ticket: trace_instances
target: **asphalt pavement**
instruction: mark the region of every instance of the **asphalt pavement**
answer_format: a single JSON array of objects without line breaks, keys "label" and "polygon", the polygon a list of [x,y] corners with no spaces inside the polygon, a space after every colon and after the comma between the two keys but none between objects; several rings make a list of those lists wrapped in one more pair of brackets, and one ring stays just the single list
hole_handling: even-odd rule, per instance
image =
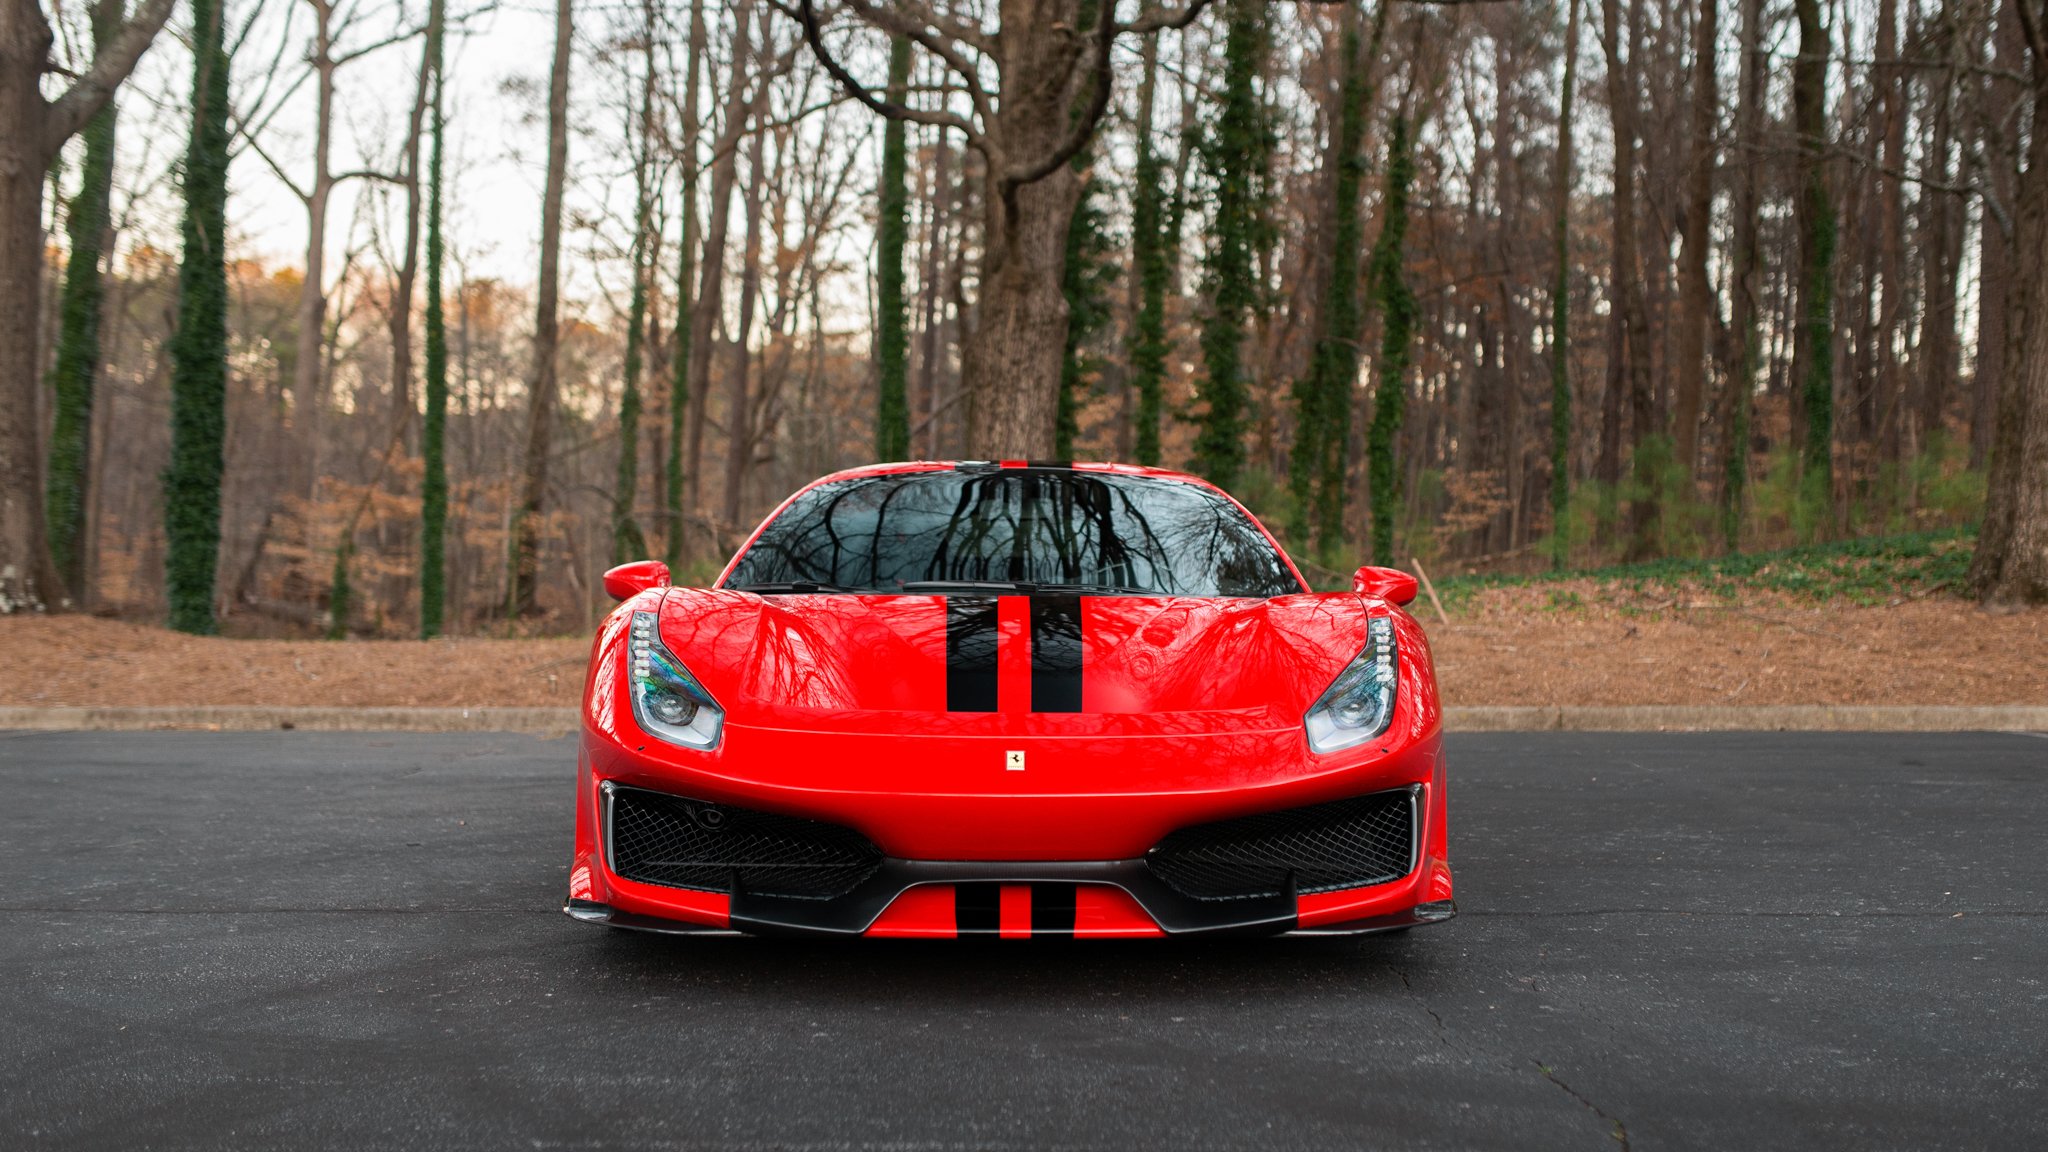
[{"label": "asphalt pavement", "polygon": [[558,914],[570,841],[572,743],[469,733],[0,733],[0,1149],[48,1148],[958,1148],[2039,1149],[2048,1143],[2048,739],[2021,735],[1487,733],[1450,739],[1452,849],[1462,916],[1396,937],[1204,943],[835,943],[650,937],[576,924]]}]

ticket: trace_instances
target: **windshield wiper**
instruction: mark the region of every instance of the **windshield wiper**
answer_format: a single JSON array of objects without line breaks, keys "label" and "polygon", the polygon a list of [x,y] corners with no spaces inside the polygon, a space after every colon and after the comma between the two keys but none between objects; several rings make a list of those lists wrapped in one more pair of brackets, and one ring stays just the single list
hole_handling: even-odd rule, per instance
[{"label": "windshield wiper", "polygon": [[767,582],[726,586],[728,590],[733,590],[761,594],[814,594],[818,593],[871,594],[873,590],[851,588],[830,583],[798,580],[793,581]]},{"label": "windshield wiper", "polygon": [[951,580],[907,581],[900,586],[903,593],[921,593],[955,591],[975,591],[1016,594],[1161,596],[1165,594],[1153,590],[1117,585],[1066,583],[1045,583],[1021,581]]}]

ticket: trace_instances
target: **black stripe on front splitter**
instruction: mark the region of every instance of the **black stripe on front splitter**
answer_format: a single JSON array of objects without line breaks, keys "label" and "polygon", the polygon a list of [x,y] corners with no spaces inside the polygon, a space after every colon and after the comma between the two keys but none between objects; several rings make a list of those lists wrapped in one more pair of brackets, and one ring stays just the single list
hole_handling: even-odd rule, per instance
[{"label": "black stripe on front splitter", "polygon": [[1035,595],[1030,598],[1031,711],[1036,712],[1082,712],[1082,601],[1079,595]]},{"label": "black stripe on front splitter", "polygon": [[956,934],[960,936],[991,936],[1000,934],[1000,905],[1002,884],[993,882],[962,882],[954,885]]},{"label": "black stripe on front splitter", "polygon": [[946,707],[949,712],[995,712],[998,706],[997,681],[998,623],[996,598],[981,596],[947,597],[946,668]]},{"label": "black stripe on front splitter", "polygon": [[1072,937],[1075,931],[1077,883],[1036,882],[1030,885],[1031,911],[1031,926],[1034,937]]}]

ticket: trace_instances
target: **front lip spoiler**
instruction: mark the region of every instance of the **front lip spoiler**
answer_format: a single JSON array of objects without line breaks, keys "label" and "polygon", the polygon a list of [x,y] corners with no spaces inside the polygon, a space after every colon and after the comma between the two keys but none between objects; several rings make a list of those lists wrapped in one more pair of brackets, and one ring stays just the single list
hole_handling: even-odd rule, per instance
[{"label": "front lip spoiler", "polygon": [[1167,935],[1181,937],[1250,936],[1292,933],[1324,935],[1384,932],[1449,918],[1455,909],[1432,904],[1387,915],[1304,930],[1297,928],[1296,898],[1292,890],[1269,896],[1200,901],[1177,893],[1153,875],[1143,860],[1039,862],[962,861],[920,861],[886,858],[870,878],[845,896],[832,899],[806,899],[737,892],[732,897],[727,928],[694,925],[683,921],[622,911],[600,902],[570,898],[562,910],[577,921],[682,935],[748,934],[847,937],[862,935],[905,890],[922,885],[986,882],[1012,883],[1063,882],[1111,885],[1128,893]]}]

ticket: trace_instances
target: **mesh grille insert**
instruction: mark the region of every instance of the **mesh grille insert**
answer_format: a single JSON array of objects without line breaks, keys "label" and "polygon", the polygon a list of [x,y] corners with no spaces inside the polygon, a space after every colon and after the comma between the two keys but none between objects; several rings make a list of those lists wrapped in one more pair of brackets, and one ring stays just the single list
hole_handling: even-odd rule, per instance
[{"label": "mesh grille insert", "polygon": [[730,893],[741,890],[759,895],[827,899],[845,895],[874,874],[882,860],[882,852],[856,830],[829,823],[702,802],[639,789],[614,788],[610,801],[609,840],[612,871],[630,880],[666,886]]},{"label": "mesh grille insert", "polygon": [[1147,865],[1157,877],[1183,896],[1208,900],[1272,896],[1287,891],[1290,875],[1295,893],[1313,893],[1389,882],[1408,874],[1413,861],[1415,804],[1408,788],[1355,798],[1183,828],[1168,835],[1147,854]]}]

